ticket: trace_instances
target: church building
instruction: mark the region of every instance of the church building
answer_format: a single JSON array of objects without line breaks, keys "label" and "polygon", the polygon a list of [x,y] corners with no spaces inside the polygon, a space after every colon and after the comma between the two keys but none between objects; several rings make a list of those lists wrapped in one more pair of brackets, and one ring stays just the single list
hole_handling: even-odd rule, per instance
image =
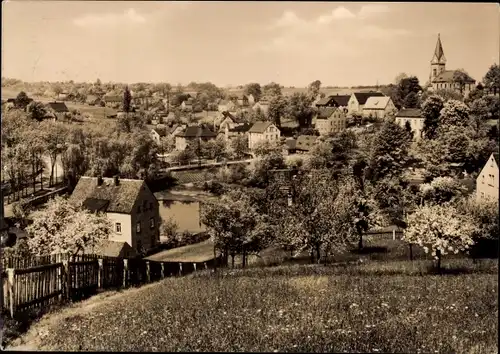
[{"label": "church building", "polygon": [[457,70],[446,70],[446,60],[441,41],[439,33],[434,54],[431,62],[430,83],[434,91],[442,89],[452,89],[462,93],[466,97],[475,86],[476,81],[466,74],[460,80],[456,75]]}]

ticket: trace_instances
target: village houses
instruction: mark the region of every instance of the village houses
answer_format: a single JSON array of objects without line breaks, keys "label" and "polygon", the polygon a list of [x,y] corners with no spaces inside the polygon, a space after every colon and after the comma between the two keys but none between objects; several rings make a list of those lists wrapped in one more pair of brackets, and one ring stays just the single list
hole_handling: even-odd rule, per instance
[{"label": "village houses", "polygon": [[342,109],[335,107],[326,107],[324,108],[320,108],[315,118],[315,129],[322,135],[326,135],[332,132],[339,132],[346,129],[346,118],[345,114]]},{"label": "village houses", "polygon": [[499,201],[499,153],[497,152],[491,154],[488,160],[482,169],[476,180],[476,197],[478,201],[488,200]]},{"label": "village houses", "polygon": [[357,114],[362,115],[364,106],[369,97],[383,97],[384,93],[371,91],[372,92],[356,92],[351,95],[349,100],[348,103],[348,112],[350,115]]},{"label": "village houses", "polygon": [[456,74],[457,70],[446,70],[446,61],[440,37],[439,33],[435,49],[434,54],[431,60],[430,84],[434,91],[442,89],[451,89],[460,92],[461,85],[463,85],[463,93],[466,97],[475,87],[475,80],[465,73],[465,77],[461,78],[461,83],[457,81]]},{"label": "village houses", "polygon": [[221,112],[235,112],[237,108],[237,104],[231,100],[221,100],[218,105],[218,111]]},{"label": "village houses", "polygon": [[203,126],[187,126],[183,132],[176,134],[175,139],[175,146],[176,150],[181,151],[185,150],[189,144],[198,143],[202,141],[206,141],[215,139],[218,135],[207,128]]},{"label": "village houses", "polygon": [[270,102],[267,98],[263,98],[253,105],[253,110],[255,110],[259,109],[265,114],[267,114],[269,109]]},{"label": "village houses", "polygon": [[239,136],[243,136],[248,134],[248,132],[252,126],[252,124],[248,123],[243,123],[233,126],[225,125],[223,129],[220,130],[218,135],[223,136],[223,137],[226,142],[231,140]]},{"label": "village houses", "polygon": [[410,125],[411,129],[413,133],[413,140],[417,141],[421,139],[424,125],[424,118],[420,109],[409,108],[407,109],[403,109],[399,111],[396,115],[395,119],[396,123],[400,125],[401,127],[405,128],[407,121]]},{"label": "village houses", "polygon": [[104,212],[112,224],[113,231],[108,240],[116,246],[112,247],[108,242],[107,247],[118,251],[120,255],[104,254],[110,256],[130,256],[129,247],[138,254],[154,249],[159,243],[159,231],[160,221],[158,201],[143,180],[113,178],[91,177],[81,177],[69,199],[71,203],[85,208],[93,212]]},{"label": "village houses", "polygon": [[266,140],[270,142],[276,142],[280,140],[280,130],[272,123],[268,121],[261,121],[253,124],[253,126],[248,130],[249,138],[248,142],[250,150],[254,149],[254,147],[258,145],[259,142]]},{"label": "village houses", "polygon": [[369,117],[373,118],[382,119],[391,114],[395,113],[397,110],[391,98],[387,96],[380,97],[376,97],[372,96],[367,99],[363,107],[363,117]]},{"label": "village houses", "polygon": [[47,112],[46,116],[43,118],[47,119],[60,120],[64,118],[69,112],[69,110],[64,102],[59,102],[53,101],[55,102],[50,102],[46,104]]},{"label": "village houses", "polygon": [[310,152],[310,151],[316,143],[318,136],[300,135],[296,139],[292,138],[287,138],[285,142],[285,147],[284,151],[285,155],[294,154],[296,153],[301,154],[306,154]]}]

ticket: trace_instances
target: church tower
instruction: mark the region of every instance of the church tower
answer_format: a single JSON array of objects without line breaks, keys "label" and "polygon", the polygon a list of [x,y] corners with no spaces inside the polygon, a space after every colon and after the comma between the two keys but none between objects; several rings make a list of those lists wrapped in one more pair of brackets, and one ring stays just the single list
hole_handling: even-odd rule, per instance
[{"label": "church tower", "polygon": [[446,60],[440,38],[440,34],[438,34],[438,37],[433,57],[431,61],[431,65],[430,82],[431,82],[441,73],[445,71]]}]

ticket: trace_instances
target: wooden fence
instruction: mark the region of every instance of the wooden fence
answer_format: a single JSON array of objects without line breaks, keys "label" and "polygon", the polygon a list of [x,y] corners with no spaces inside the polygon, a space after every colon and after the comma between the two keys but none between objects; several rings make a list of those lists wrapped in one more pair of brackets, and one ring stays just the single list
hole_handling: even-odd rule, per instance
[{"label": "wooden fence", "polygon": [[[196,263],[182,262],[165,262],[147,261],[143,259],[127,259],[89,255],[70,257],[63,255],[55,255],[44,257],[35,257],[23,260],[12,258],[4,259],[2,263],[9,267],[2,267],[1,275],[3,291],[1,293],[1,308],[8,311],[12,317],[21,312],[30,309],[43,308],[54,303],[83,300],[103,290],[125,288],[150,283],[167,277],[182,276],[197,271],[212,268],[215,263],[213,259],[209,261]],[[222,264],[221,260],[217,260],[218,265]]]}]

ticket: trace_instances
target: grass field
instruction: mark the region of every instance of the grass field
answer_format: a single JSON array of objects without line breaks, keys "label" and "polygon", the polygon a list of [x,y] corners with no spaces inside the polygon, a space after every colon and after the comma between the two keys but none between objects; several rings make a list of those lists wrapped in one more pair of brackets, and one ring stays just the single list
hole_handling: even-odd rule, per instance
[{"label": "grass field", "polygon": [[[118,351],[208,351],[311,352],[422,352],[497,353],[498,283],[497,262],[481,260],[480,265],[469,265],[474,274],[448,275],[439,276],[426,274],[424,260],[411,264],[407,262],[375,262],[351,267],[313,266],[292,266],[219,271],[217,277],[207,272],[201,272],[185,278],[170,278],[155,284],[83,302],[44,317],[39,323],[35,324],[24,338],[29,348],[41,350]],[[382,271],[381,264],[392,272]],[[411,270],[420,269],[420,274]]]},{"label": "grass field", "polygon": [[203,242],[160,252],[148,257],[148,260],[156,261],[173,262],[204,262],[213,259],[213,243],[208,240]]}]

